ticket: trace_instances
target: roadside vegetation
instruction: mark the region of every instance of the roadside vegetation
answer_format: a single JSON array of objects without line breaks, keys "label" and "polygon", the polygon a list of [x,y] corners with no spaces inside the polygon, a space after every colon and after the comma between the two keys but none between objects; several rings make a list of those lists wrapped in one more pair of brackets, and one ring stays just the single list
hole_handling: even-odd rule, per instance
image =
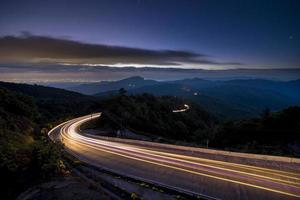
[{"label": "roadside vegetation", "polygon": [[39,125],[36,122],[39,117],[38,109],[32,98],[21,94],[12,92],[5,89],[0,89],[0,162],[1,188],[1,198],[6,199],[12,199],[16,197],[16,195],[28,187],[43,181],[49,180],[49,178],[64,173],[64,166],[61,159],[62,155],[62,152],[59,146],[51,144],[46,137],[46,129],[41,129]]},{"label": "roadside vegetation", "polygon": [[[1,190],[0,194],[2,199],[15,199],[17,195],[34,185],[41,183],[66,174],[67,170],[63,162],[64,155],[61,145],[52,143],[47,136],[49,130],[58,123],[77,116],[85,114],[95,103],[91,98],[79,94],[57,89],[30,85],[6,83],[0,82],[0,178]],[[77,107],[80,102],[84,102],[83,106]]]}]

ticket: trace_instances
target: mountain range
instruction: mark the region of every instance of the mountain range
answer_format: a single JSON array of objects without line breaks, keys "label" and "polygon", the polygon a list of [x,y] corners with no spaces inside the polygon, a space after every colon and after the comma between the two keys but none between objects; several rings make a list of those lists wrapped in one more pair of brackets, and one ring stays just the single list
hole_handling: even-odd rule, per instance
[{"label": "mountain range", "polygon": [[83,84],[75,87],[67,88],[70,90],[89,95],[104,96],[116,94],[120,88],[124,88],[128,94],[133,94],[148,93],[159,96],[167,95],[168,96],[175,96],[185,98],[193,101],[197,103],[201,106],[213,112],[217,115],[222,117],[226,116],[231,117],[252,116],[257,115],[267,108],[268,108],[274,111],[293,105],[300,105],[300,80],[286,81],[278,81],[259,79],[240,79],[221,81],[215,81],[196,78],[171,81],[162,81],[148,80],[138,76],[136,76],[116,81],[107,81],[95,83]]}]

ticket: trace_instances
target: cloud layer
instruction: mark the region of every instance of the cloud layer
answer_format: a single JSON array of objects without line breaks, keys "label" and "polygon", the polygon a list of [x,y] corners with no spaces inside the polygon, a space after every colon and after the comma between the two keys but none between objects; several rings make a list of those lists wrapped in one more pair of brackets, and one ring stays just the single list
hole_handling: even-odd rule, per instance
[{"label": "cloud layer", "polygon": [[117,46],[111,46],[99,44],[89,44],[71,40],[54,38],[43,36],[36,36],[28,34],[21,36],[6,36],[0,37],[0,63],[48,63],[53,64],[57,63],[78,64],[104,64],[108,65],[121,64],[161,65],[171,66],[169,65],[195,64],[222,65],[241,65],[238,63],[222,63],[211,60],[208,56],[188,51],[162,50],[152,50],[137,48],[133,48]]}]

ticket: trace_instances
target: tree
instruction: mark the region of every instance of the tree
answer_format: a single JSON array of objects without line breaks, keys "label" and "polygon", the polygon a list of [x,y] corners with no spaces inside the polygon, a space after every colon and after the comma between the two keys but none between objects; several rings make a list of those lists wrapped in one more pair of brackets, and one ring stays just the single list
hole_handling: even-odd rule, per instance
[{"label": "tree", "polygon": [[120,88],[119,91],[120,96],[121,95],[125,95],[127,92],[124,88]]}]

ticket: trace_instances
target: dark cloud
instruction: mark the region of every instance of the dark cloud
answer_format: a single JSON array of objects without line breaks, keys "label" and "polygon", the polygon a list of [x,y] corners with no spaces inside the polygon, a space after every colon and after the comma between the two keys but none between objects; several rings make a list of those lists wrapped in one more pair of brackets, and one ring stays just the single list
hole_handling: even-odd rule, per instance
[{"label": "dark cloud", "polygon": [[182,63],[201,64],[226,65],[240,65],[240,63],[224,63],[216,62],[210,59],[209,56],[188,51],[162,50],[152,50],[136,48],[132,48],[117,46],[111,46],[99,44],[89,44],[71,40],[59,38],[55,38],[44,36],[35,36],[28,33],[19,36],[6,36],[0,37],[0,63],[58,63],[81,64],[87,63],[92,64],[128,64],[163,65],[181,65]]}]

